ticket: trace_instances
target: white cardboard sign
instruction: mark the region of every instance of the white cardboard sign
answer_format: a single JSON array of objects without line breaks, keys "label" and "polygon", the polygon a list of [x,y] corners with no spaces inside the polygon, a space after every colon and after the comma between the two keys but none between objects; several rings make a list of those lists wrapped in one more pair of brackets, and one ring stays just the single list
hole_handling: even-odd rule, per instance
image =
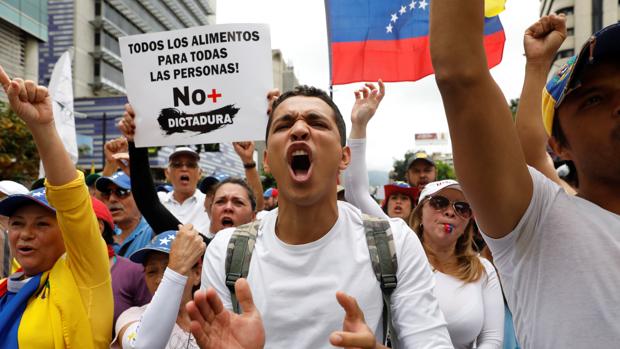
[{"label": "white cardboard sign", "polygon": [[179,145],[258,140],[263,140],[267,121],[267,93],[272,85],[272,60],[269,27],[265,24],[224,24],[121,37],[120,42],[124,78],[129,100],[136,113],[136,127],[135,142],[137,147],[171,145]]}]

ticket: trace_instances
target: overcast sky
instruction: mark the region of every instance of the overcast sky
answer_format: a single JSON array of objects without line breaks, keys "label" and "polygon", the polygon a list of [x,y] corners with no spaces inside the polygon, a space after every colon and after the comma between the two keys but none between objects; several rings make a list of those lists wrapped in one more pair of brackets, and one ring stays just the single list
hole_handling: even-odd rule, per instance
[{"label": "overcast sky", "polygon": [[[281,50],[286,61],[293,65],[300,83],[316,86],[325,89],[329,88],[329,66],[324,2],[320,0],[220,0],[217,4],[217,23],[266,23],[270,24],[272,48]],[[407,150],[421,148],[414,145],[414,133],[448,132],[447,124],[440,97],[433,75],[416,82],[387,83],[386,95],[377,113],[368,126],[367,161],[369,169],[389,171],[395,159],[401,159]],[[506,10],[500,15],[506,34],[506,44],[502,64],[492,69],[492,73],[508,99],[518,98],[522,85],[524,63],[522,40],[524,30],[539,17],[539,0],[508,0]],[[334,98],[350,127],[348,116],[354,101],[353,92],[361,83],[334,86]],[[449,151],[449,147],[431,148],[427,147],[426,151]]]}]

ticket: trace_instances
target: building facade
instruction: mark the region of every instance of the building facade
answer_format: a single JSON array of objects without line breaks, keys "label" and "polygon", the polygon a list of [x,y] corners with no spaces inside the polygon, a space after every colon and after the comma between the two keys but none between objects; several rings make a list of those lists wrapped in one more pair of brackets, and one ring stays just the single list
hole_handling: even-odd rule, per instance
[{"label": "building facade", "polygon": [[567,28],[568,34],[567,38],[560,48],[554,61],[552,72],[557,69],[570,57],[578,53],[582,46],[589,38],[593,33],[607,26],[620,21],[620,0],[541,0],[540,16],[556,13],[562,13],[566,15],[567,19]]},{"label": "building facade", "polygon": [[[39,43],[48,40],[48,21],[47,5],[46,1],[28,0],[0,0],[0,64],[11,77],[22,77],[29,80],[38,81],[38,71]],[[0,100],[6,101],[6,96],[3,89],[0,89]]]}]

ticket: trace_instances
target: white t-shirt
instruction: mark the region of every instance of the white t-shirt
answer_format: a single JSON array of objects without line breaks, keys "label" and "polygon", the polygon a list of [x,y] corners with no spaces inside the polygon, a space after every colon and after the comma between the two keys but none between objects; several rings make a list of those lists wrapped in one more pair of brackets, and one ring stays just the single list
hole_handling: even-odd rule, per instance
[{"label": "white t-shirt", "polygon": [[502,348],[504,327],[504,307],[501,287],[495,270],[492,264],[484,258],[480,258],[486,272],[478,281],[466,283],[455,277],[437,271],[434,273],[436,282],[435,291],[440,307],[448,324],[448,329],[452,343],[456,349],[476,348],[481,349]]},{"label": "white t-shirt", "polygon": [[535,169],[529,168],[533,183],[533,194],[530,205],[513,232],[500,239],[485,238],[490,248],[503,285],[508,304],[513,314],[515,328],[520,345],[525,348],[547,349],[564,348],[618,348],[620,344],[620,251],[620,216],[604,209],[584,199],[566,194],[564,190]]},{"label": "white t-shirt", "polygon": [[[120,330],[128,324],[133,323],[126,330],[125,337],[135,336],[137,331],[137,325],[146,309],[149,304],[139,307],[132,307],[124,311],[119,317],[116,323],[115,329],[117,334],[121,331]],[[166,349],[199,349],[197,342],[191,332],[186,332],[179,326],[175,323],[169,340],[165,348]],[[114,338],[111,348],[121,348],[118,344],[119,338]]]},{"label": "white t-shirt", "polygon": [[206,211],[205,213],[204,203],[206,195],[197,189],[194,193],[194,195],[185,200],[182,204],[175,200],[173,196],[173,192],[166,193],[162,196],[160,196],[160,201],[178,220],[184,224],[192,224],[196,230],[206,236],[209,236],[210,228],[210,220]]},{"label": "white t-shirt", "polygon": [[[337,302],[335,295],[337,291],[342,291],[356,298],[365,315],[366,322],[380,342],[382,335],[382,297],[380,287],[372,269],[360,211],[348,203],[338,202],[339,216],[331,230],[319,240],[303,245],[290,245],[281,241],[274,233],[278,210],[274,209],[262,220],[250,265],[248,279],[254,301],[262,316],[266,333],[266,348],[332,348],[328,339],[331,332],[341,330],[345,312]],[[397,287],[391,297],[394,324],[403,348],[452,348],[444,319],[432,291],[434,286],[433,276],[418,238],[401,220],[390,220],[398,260]],[[232,309],[229,291],[225,284],[225,262],[227,245],[234,228],[229,228],[218,233],[206,251],[202,277],[202,288],[213,287],[221,298],[226,308]]]}]

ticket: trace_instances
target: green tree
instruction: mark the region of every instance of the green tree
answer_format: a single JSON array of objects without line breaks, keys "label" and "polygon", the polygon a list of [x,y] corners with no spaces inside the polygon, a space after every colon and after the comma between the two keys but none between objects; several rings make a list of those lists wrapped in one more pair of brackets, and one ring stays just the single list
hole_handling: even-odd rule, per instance
[{"label": "green tree", "polygon": [[39,156],[34,141],[30,132],[24,122],[5,104],[0,101],[0,179],[8,179],[23,183],[28,185],[37,178],[39,169]]},{"label": "green tree", "polygon": [[453,167],[446,163],[438,160],[435,163],[437,171],[437,180],[452,179],[456,179],[455,171],[454,171]]},{"label": "green tree", "polygon": [[262,168],[260,172],[261,177],[261,181],[263,186],[263,189],[266,190],[269,188],[276,188],[277,184],[274,177],[269,173],[266,173]]},{"label": "green tree", "polygon": [[398,160],[394,160],[393,169],[390,175],[390,179],[394,181],[406,181],[406,176],[407,166],[408,160],[412,157],[414,157],[416,152],[409,150],[404,154],[404,159]]}]

